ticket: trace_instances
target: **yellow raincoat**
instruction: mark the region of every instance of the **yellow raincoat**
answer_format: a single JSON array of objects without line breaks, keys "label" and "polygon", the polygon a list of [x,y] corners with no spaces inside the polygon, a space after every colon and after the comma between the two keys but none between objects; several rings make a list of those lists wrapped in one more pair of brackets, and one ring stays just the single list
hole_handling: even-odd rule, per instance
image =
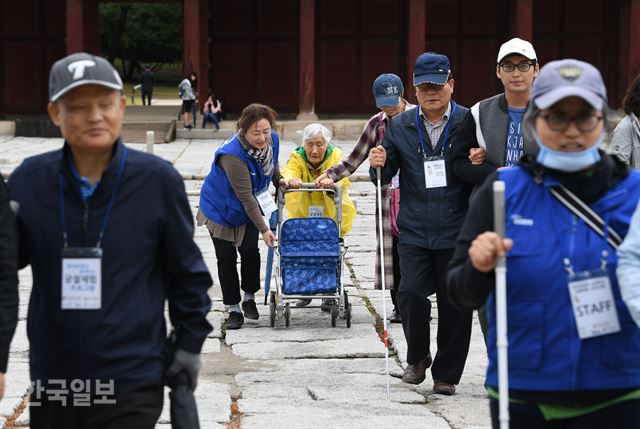
[{"label": "yellow raincoat", "polygon": [[[312,192],[312,193],[295,192],[285,194],[285,205],[289,218],[297,218],[315,216],[329,217],[336,220],[336,211],[331,193]],[[319,166],[315,169],[306,161],[303,148],[297,148],[292,154],[282,174],[286,180],[299,179],[303,182],[312,182],[329,168],[341,160],[341,150],[332,146],[332,150],[328,149],[325,158]],[[347,177],[338,182],[342,187],[342,221],[340,231],[341,238],[351,230],[357,209],[347,193],[351,183]]]}]

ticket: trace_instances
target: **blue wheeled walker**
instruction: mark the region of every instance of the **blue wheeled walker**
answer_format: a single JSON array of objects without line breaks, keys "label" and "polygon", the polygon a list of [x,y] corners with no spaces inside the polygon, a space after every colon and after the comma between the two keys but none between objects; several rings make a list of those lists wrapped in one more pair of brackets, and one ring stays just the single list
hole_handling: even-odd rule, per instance
[{"label": "blue wheeled walker", "polygon": [[[332,189],[317,189],[313,183],[304,183],[301,189],[278,190],[278,198],[277,231],[278,243],[275,249],[277,264],[275,270],[276,291],[271,291],[269,300],[270,310],[270,323],[273,328],[277,319],[284,318],[285,326],[290,327],[291,309],[321,308],[319,304],[302,307],[291,307],[291,301],[299,299],[310,299],[315,300],[330,299],[334,300],[330,310],[331,326],[335,327],[338,318],[345,319],[347,328],[351,326],[351,306],[342,282],[342,264],[346,249],[340,237],[340,226],[342,218],[342,191],[339,183]],[[337,222],[329,217],[291,218],[283,221],[284,195],[290,192],[323,192],[332,194],[336,210]]]}]

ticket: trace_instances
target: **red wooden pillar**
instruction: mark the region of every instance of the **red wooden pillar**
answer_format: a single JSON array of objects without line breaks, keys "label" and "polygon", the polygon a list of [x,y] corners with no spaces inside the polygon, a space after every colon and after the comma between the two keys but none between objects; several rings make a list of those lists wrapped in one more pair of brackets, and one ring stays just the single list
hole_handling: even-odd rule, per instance
[{"label": "red wooden pillar", "polygon": [[[200,70],[200,15],[200,0],[183,0],[183,73],[185,78],[193,72],[198,73],[198,78],[201,79]],[[198,89],[201,88],[200,82],[198,82]]]},{"label": "red wooden pillar", "polygon": [[631,7],[629,19],[629,30],[628,53],[629,62],[627,71],[628,75],[628,83],[630,83],[640,72],[640,0],[631,0]]},{"label": "red wooden pillar", "polygon": [[299,59],[299,108],[298,119],[305,120],[317,120],[318,118],[315,112],[315,0],[301,0],[300,5],[300,14]]},{"label": "red wooden pillar", "polygon": [[405,97],[410,101],[415,102],[415,92],[413,89],[413,71],[416,58],[421,54],[426,51],[426,8],[425,1],[421,0],[409,0],[409,11],[407,31],[407,38],[408,42],[407,53],[407,75],[404,82],[405,90]]},{"label": "red wooden pillar", "polygon": [[67,0],[66,7],[66,48],[67,54],[84,51],[84,25],[83,2],[82,0]]},{"label": "red wooden pillar", "polygon": [[198,98],[200,101],[200,109],[202,110],[210,88],[210,73],[211,69],[210,60],[209,37],[208,31],[209,27],[209,1],[200,1],[199,18],[199,35],[198,39],[199,49],[199,62],[198,77],[200,81],[198,87]]},{"label": "red wooden pillar", "polygon": [[530,42],[533,42],[533,0],[516,0],[515,21],[515,30],[514,32],[515,36]]}]

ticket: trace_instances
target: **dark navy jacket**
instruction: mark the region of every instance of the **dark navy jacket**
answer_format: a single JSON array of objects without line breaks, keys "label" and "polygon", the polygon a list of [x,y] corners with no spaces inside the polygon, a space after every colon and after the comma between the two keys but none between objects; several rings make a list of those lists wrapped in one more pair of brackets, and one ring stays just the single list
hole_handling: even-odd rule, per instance
[{"label": "dark navy jacket", "polygon": [[120,140],[116,143],[114,155],[103,175],[95,192],[85,204],[68,162],[71,152],[67,143],[62,149],[26,159],[12,174],[9,181],[10,196],[20,204],[18,223],[20,238],[20,266],[32,265],[33,282],[26,328],[30,342],[30,367],[32,380],[69,379],[115,379],[116,387],[129,383],[162,383],[166,332],[164,315],[165,301],[169,301],[169,314],[173,325],[179,329],[177,347],[198,354],[211,327],[205,318],[212,305],[207,291],[212,281],[201,254],[193,240],[193,219],[181,177],[171,165],[157,157],[129,149],[121,181],[103,239],[102,282],[102,306],[100,310],[61,310],[61,250],[63,246],[60,195],[60,174],[64,176],[64,209],[70,247],[95,246],[125,147]]},{"label": "dark navy jacket", "polygon": [[[434,250],[454,248],[456,238],[463,222],[468,206],[468,200],[471,189],[469,185],[462,182],[452,173],[450,162],[451,146],[456,144],[457,137],[468,109],[459,104],[449,120],[451,123],[444,152],[447,175],[447,187],[427,189],[425,185],[424,172],[424,158],[421,151],[416,122],[416,109],[408,110],[394,117],[386,129],[382,144],[387,154],[387,161],[381,172],[383,185],[389,183],[398,170],[400,170],[400,187],[402,196],[400,200],[400,210],[397,221],[400,234],[399,238],[400,242]],[[424,124],[421,119],[419,125],[422,134],[427,156],[439,155],[445,135],[443,131],[436,147],[436,153],[433,152]],[[377,181],[375,169],[370,169],[370,175],[373,182]]]}]

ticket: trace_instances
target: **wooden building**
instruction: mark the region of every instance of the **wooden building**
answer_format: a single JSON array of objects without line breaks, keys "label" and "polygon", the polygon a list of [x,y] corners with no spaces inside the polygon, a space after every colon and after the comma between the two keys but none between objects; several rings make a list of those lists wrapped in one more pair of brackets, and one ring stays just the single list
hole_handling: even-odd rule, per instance
[{"label": "wooden building", "polygon": [[[541,64],[560,57],[573,57],[591,62],[601,70],[607,84],[611,107],[617,107],[629,82],[640,70],[640,0],[176,0],[182,4],[184,37],[183,61],[185,73],[196,70],[200,77],[200,98],[210,87],[224,100],[227,111],[237,111],[254,100],[268,103],[280,111],[307,116],[317,114],[367,114],[374,110],[371,89],[373,79],[380,73],[393,72],[403,77],[409,98],[413,97],[411,74],[415,57],[428,49],[449,55],[455,80],[455,99],[467,106],[502,89],[495,75],[495,59],[501,43],[514,36],[532,40]],[[99,52],[99,0],[4,0],[0,9],[0,115],[44,114],[47,98],[47,75],[52,62],[68,53],[79,51]]]}]

